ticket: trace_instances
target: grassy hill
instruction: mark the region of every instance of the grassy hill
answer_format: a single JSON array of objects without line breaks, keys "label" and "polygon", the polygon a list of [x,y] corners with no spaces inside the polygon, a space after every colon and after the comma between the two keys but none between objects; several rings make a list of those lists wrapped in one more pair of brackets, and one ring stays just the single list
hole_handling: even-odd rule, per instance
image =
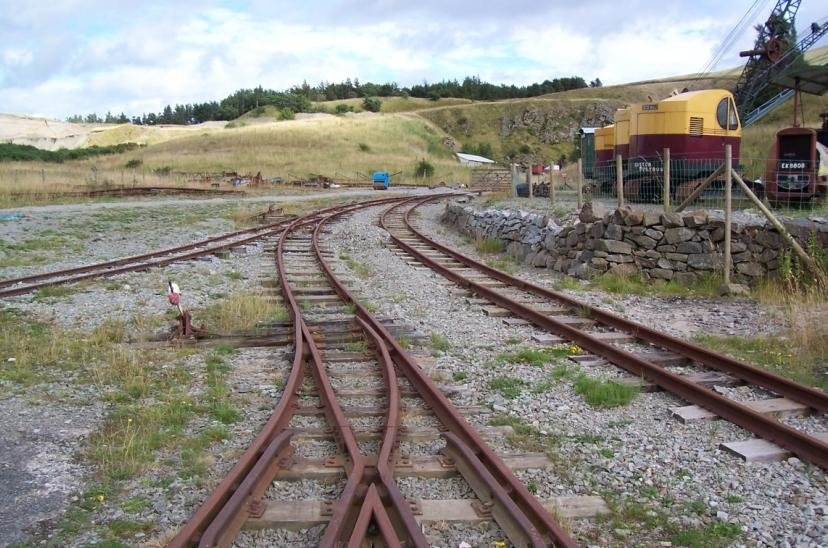
[{"label": "grassy hill", "polygon": [[[106,156],[77,162],[77,173],[95,172],[114,181],[123,180],[127,164],[131,168],[125,177],[135,179],[136,170],[145,175],[157,170],[190,173],[228,171],[248,172],[291,179],[320,175],[343,179],[358,178],[375,169],[404,172],[400,180],[412,182],[414,167],[423,157],[437,168],[432,181],[467,181],[469,169],[459,165],[452,154],[465,146],[487,146],[498,161],[506,156],[526,162],[557,161],[561,156],[574,157],[574,135],[581,126],[599,126],[611,123],[615,109],[629,104],[667,96],[674,90],[719,87],[732,88],[741,70],[732,68],[695,82],[692,76],[680,76],[621,85],[582,89],[525,99],[490,102],[457,99],[381,98],[381,113],[362,112],[362,99],[316,103],[317,114],[299,114],[293,119],[285,119],[285,114],[271,107],[258,108],[229,123],[212,122],[195,126],[96,126],[82,137],[83,125],[72,128],[73,142],[83,141],[83,146],[138,142],[149,146],[120,155]],[[792,106],[790,102],[744,133],[741,156],[750,169],[757,170],[777,130],[790,124]],[[820,112],[827,110],[825,98],[806,96],[804,109],[806,125],[818,125]],[[30,169],[43,178],[40,166],[0,165],[0,182],[5,182],[4,171]],[[828,63],[828,46],[809,53],[808,61],[815,64]],[[356,111],[333,116],[341,103]]]}]

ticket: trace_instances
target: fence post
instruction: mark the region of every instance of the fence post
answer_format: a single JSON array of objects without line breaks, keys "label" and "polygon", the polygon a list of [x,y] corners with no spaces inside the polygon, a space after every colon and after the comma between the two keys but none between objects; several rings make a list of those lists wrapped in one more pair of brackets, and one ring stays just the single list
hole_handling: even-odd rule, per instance
[{"label": "fence post", "polygon": [[512,179],[511,183],[512,191],[512,198],[518,198],[517,191],[518,178],[517,173],[517,167],[515,163],[511,163],[511,173]]},{"label": "fence post", "polygon": [[623,160],[621,155],[616,155],[616,183],[618,203],[618,207],[620,208],[624,206],[623,169]]},{"label": "fence post", "polygon": [[532,173],[531,163],[530,166],[527,170],[526,175],[526,182],[528,186],[528,196],[530,199],[535,197],[534,196],[532,185]]},{"label": "fence post", "polygon": [[664,158],[663,163],[663,171],[664,187],[663,191],[664,195],[664,211],[669,212],[671,207],[670,200],[671,197],[670,192],[671,183],[670,179],[671,175],[670,162],[670,148],[664,148],[663,155]]},{"label": "fence post", "polygon": [[555,174],[554,170],[550,167],[549,178],[549,194],[551,203],[553,206],[556,202],[555,177],[554,174]]},{"label": "fence post", "polygon": [[725,214],[724,240],[724,254],[723,258],[724,274],[724,285],[730,284],[730,273],[732,265],[731,248],[732,203],[732,152],[731,145],[727,144],[725,147]]},{"label": "fence post", "polygon": [[583,183],[582,160],[580,157],[578,160],[578,176],[576,181],[577,191],[577,207],[580,212],[583,204],[582,189]]}]

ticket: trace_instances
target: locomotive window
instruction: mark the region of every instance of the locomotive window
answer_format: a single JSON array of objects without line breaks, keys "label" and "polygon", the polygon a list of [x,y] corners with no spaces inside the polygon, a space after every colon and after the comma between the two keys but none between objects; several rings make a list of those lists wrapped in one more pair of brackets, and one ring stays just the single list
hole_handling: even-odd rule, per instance
[{"label": "locomotive window", "polygon": [[728,101],[729,107],[728,125],[728,129],[733,130],[737,130],[739,126],[739,123],[736,109],[733,101],[729,99]]},{"label": "locomotive window", "polygon": [[718,123],[722,129],[727,129],[728,125],[728,99],[724,97],[718,104],[716,114],[716,118]]}]

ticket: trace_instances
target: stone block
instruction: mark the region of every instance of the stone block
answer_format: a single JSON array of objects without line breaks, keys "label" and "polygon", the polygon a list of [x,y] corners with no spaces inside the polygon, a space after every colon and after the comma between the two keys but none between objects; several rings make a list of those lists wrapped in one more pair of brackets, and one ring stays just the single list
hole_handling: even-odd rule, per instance
[{"label": "stone block", "polygon": [[615,255],[610,255],[605,259],[611,262],[618,263],[630,263],[634,262],[632,255],[628,254],[617,254]]},{"label": "stone block", "polygon": [[592,225],[591,223],[583,223],[583,222],[575,225],[574,230],[576,233],[580,235],[585,234],[591,229]]},{"label": "stone block", "polygon": [[662,258],[657,261],[657,267],[660,269],[671,269],[673,268],[673,264],[668,260],[666,258]]},{"label": "stone block", "polygon": [[749,251],[745,251],[741,253],[733,253],[731,256],[733,263],[741,263],[749,261],[753,258],[753,254]]},{"label": "stone block", "polygon": [[708,253],[704,253],[702,254],[689,254],[687,264],[692,268],[699,270],[712,270],[720,266],[721,266],[721,259],[716,255]]},{"label": "stone block", "polygon": [[605,258],[609,255],[606,251],[595,250],[594,252],[594,256],[596,257]]},{"label": "stone block", "polygon": [[698,279],[698,275],[692,272],[676,272],[673,279],[674,279],[679,283],[684,286],[691,286],[697,283]]},{"label": "stone block", "polygon": [[648,228],[644,230],[644,235],[645,235],[657,241],[657,242],[661,240],[662,237],[663,239],[663,232],[652,228]]},{"label": "stone block", "polygon": [[700,253],[704,252],[703,247],[700,243],[694,242],[682,242],[676,246],[676,252],[686,254],[696,253]]},{"label": "stone block", "polygon": [[738,241],[732,241],[731,244],[731,249],[732,253],[739,253],[743,252],[747,250],[747,246],[744,242]]},{"label": "stone block", "polygon": [[643,224],[644,218],[644,212],[641,210],[629,208],[623,208],[621,211],[625,226],[635,226]]},{"label": "stone block", "polygon": [[665,231],[664,236],[668,244],[677,244],[677,243],[691,240],[696,233],[694,230],[683,227],[676,227],[674,228],[669,228]]},{"label": "stone block", "polygon": [[650,237],[643,235],[639,236],[632,236],[630,239],[640,246],[646,249],[653,249],[657,246],[657,241]]},{"label": "stone block", "polygon": [[547,252],[542,250],[538,252],[532,260],[531,264],[536,267],[545,267],[547,260],[548,256]]},{"label": "stone block", "polygon": [[652,278],[668,280],[672,279],[675,275],[673,271],[669,269],[658,268],[654,268],[647,271]]},{"label": "stone block", "polygon": [[678,248],[674,245],[670,245],[664,244],[666,245],[660,245],[656,247],[657,251],[665,253],[670,252],[676,252]]},{"label": "stone block", "polygon": [[632,246],[628,243],[611,239],[599,239],[601,240],[596,240],[595,249],[601,251],[605,251],[611,254],[624,254],[629,255],[632,251]]},{"label": "stone block", "polygon": [[689,227],[699,227],[705,225],[708,221],[708,217],[706,212],[702,211],[695,211],[685,214],[683,217],[684,226]]},{"label": "stone block", "polygon": [[677,262],[681,262],[686,263],[688,258],[688,254],[678,253],[666,253],[665,258],[671,261]]},{"label": "stone block", "polygon": [[585,223],[589,223],[601,220],[609,211],[599,202],[586,202],[579,213],[579,219]]},{"label": "stone block", "polygon": [[735,265],[737,272],[755,278],[761,277],[765,274],[765,270],[761,264],[754,262],[743,262]]},{"label": "stone block", "polygon": [[591,226],[590,233],[591,237],[596,238],[603,238],[605,229],[602,221],[597,221]]},{"label": "stone block", "polygon": [[621,226],[617,224],[610,224],[605,227],[604,233],[604,238],[612,240],[623,240],[623,231]]},{"label": "stone block", "polygon": [[643,224],[648,227],[659,224],[661,215],[655,212],[648,211],[644,213]]},{"label": "stone block", "polygon": [[679,227],[684,227],[684,221],[681,215],[677,213],[663,213],[660,218],[663,225],[668,228]]},{"label": "stone block", "polygon": [[647,257],[656,260],[662,257],[661,253],[655,250],[647,250],[643,255]]},{"label": "stone block", "polygon": [[597,257],[593,257],[590,261],[591,266],[599,270],[604,271],[608,268],[609,264],[607,260],[602,258]]}]

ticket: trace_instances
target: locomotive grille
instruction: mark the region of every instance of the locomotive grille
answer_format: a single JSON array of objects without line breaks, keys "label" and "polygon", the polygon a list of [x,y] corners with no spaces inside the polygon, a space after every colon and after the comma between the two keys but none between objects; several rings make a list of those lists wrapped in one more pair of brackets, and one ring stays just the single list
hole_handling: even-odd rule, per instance
[{"label": "locomotive grille", "polygon": [[703,118],[697,117],[690,117],[689,130],[689,135],[699,136],[703,136]]}]

